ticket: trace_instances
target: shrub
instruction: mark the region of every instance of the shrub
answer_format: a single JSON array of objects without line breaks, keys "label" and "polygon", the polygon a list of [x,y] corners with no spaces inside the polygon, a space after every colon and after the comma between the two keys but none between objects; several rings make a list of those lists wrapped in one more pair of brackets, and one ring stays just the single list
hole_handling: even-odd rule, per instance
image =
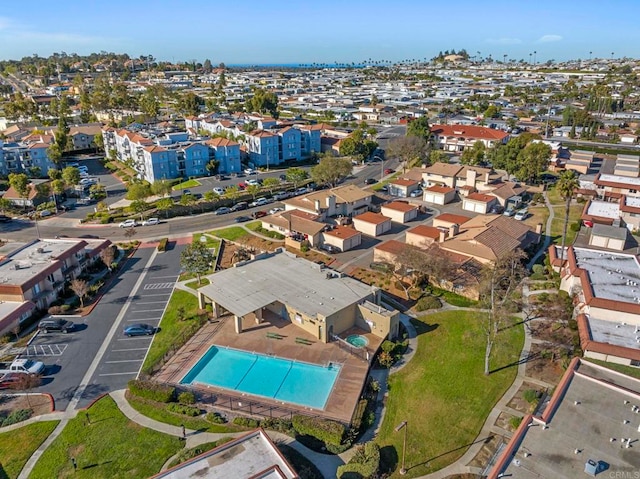
[{"label": "shrub", "polygon": [[358,446],[356,452],[349,462],[349,463],[338,467],[337,474],[338,479],[350,479],[376,477],[378,472],[380,461],[380,450],[378,445],[374,442],[369,442],[362,446]]},{"label": "shrub", "polygon": [[285,419],[279,418],[266,418],[260,422],[260,426],[266,429],[274,430],[291,436],[295,436],[295,431],[291,422],[291,421]]},{"label": "shrub", "polygon": [[1,426],[3,427],[18,423],[26,420],[30,418],[33,413],[33,409],[21,409],[13,412],[7,417],[2,421]]},{"label": "shrub", "polygon": [[303,253],[305,253],[309,251],[310,249],[310,242],[306,240],[305,240],[301,242],[301,244],[300,248]]},{"label": "shrub", "polygon": [[147,380],[130,380],[128,386],[130,393],[136,396],[158,402],[167,403],[171,402],[175,396],[175,388]]},{"label": "shrub", "polygon": [[581,226],[581,222],[579,221],[572,223],[570,226],[571,231],[576,232],[580,231]]},{"label": "shrub", "polygon": [[217,412],[207,413],[206,419],[210,422],[211,422],[215,424],[224,424],[227,422],[226,418],[221,415],[221,414]]},{"label": "shrub", "polygon": [[537,391],[533,389],[524,390],[523,397],[529,404],[533,404],[537,401],[539,396]]},{"label": "shrub", "polygon": [[234,418],[232,422],[237,425],[249,428],[254,428],[259,427],[260,423],[259,421],[255,419],[238,416]]},{"label": "shrub", "polygon": [[415,307],[418,312],[420,312],[432,309],[438,309],[442,307],[441,301],[437,298],[433,296],[429,295],[421,298],[417,302]]},{"label": "shrub", "polygon": [[387,368],[391,367],[394,361],[394,360],[393,356],[389,353],[385,351],[383,351],[379,354],[378,358],[378,362],[382,367]]},{"label": "shrub", "polygon": [[185,405],[195,404],[196,400],[195,396],[192,392],[188,391],[184,391],[178,395],[178,402],[181,404],[187,404]]},{"label": "shrub", "polygon": [[382,351],[386,352],[387,353],[392,354],[396,347],[396,344],[393,342],[388,340],[384,340],[381,346]]},{"label": "shrub", "polygon": [[157,251],[162,252],[166,251],[167,246],[168,242],[168,238],[162,238],[159,242],[157,246]]},{"label": "shrub", "polygon": [[174,413],[188,416],[193,417],[199,416],[201,412],[199,408],[187,405],[176,403],[169,403],[166,407],[167,410]]},{"label": "shrub", "polygon": [[368,402],[366,399],[361,399],[358,403],[352,420],[351,427],[357,430],[360,430],[362,425],[363,421],[364,414],[366,410]]},{"label": "shrub", "polygon": [[63,314],[66,313],[70,310],[71,306],[68,304],[64,304],[60,306],[62,315]]},{"label": "shrub", "polygon": [[292,418],[293,426],[296,432],[303,435],[308,435],[316,438],[328,445],[333,445],[337,446],[341,445],[345,432],[345,427],[340,423],[333,421],[307,416],[297,415]]},{"label": "shrub", "polygon": [[509,424],[514,430],[518,428],[519,427],[521,423],[523,418],[522,417],[514,416],[509,419]]},{"label": "shrub", "polygon": [[51,315],[58,315],[62,313],[62,311],[61,306],[52,306],[48,308],[47,312]]}]

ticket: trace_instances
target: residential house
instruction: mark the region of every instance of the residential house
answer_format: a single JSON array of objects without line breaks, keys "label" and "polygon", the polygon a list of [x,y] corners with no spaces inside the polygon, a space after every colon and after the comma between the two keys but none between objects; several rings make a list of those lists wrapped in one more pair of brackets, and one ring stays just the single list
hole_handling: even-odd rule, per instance
[{"label": "residential house", "polygon": [[439,205],[444,205],[449,203],[455,200],[456,191],[454,187],[435,185],[424,189],[423,200],[427,202]]},{"label": "residential house", "polygon": [[509,134],[503,131],[478,126],[466,125],[431,125],[431,132],[432,138],[437,148],[447,151],[460,152],[473,146],[476,141],[482,142],[487,148],[491,148],[498,144],[506,144],[510,137]]},{"label": "residential house", "polygon": [[433,244],[439,242],[442,235],[442,242],[447,234],[447,229],[443,228],[438,228],[431,226],[419,225],[413,228],[412,228],[406,232],[406,236],[405,238],[406,244],[426,249]]},{"label": "residential house", "polygon": [[266,216],[261,219],[263,228],[280,233],[286,236],[288,244],[299,249],[302,241],[308,241],[310,246],[317,247],[322,243],[322,238],[321,233],[327,224],[318,221],[319,216],[303,211],[294,209],[280,212],[272,215]]},{"label": "residential house", "polygon": [[527,191],[526,187],[520,184],[512,182],[497,183],[494,189],[484,192],[488,195],[494,196],[499,204],[505,208],[505,209],[509,207],[517,208],[521,205],[523,198]]},{"label": "residential house", "polygon": [[421,188],[419,186],[420,182],[418,181],[409,179],[401,178],[393,180],[387,184],[388,190],[389,195],[393,196],[402,197],[409,197],[412,192]]},{"label": "residential house", "polygon": [[404,224],[416,219],[418,216],[418,206],[402,201],[392,201],[381,206],[381,214],[390,218],[394,222]]},{"label": "residential house", "polygon": [[436,186],[446,186],[460,191],[465,187],[469,187],[469,192],[478,191],[485,191],[491,189],[493,184],[499,181],[499,177],[489,168],[474,166],[440,163],[436,163],[424,169],[423,174],[423,182],[427,187]]},{"label": "residential house", "polygon": [[491,209],[494,205],[498,204],[498,199],[494,196],[486,194],[478,193],[472,193],[463,198],[462,209],[464,210],[482,214],[487,214]]},{"label": "residential house", "polygon": [[467,216],[448,213],[443,213],[433,219],[433,226],[437,228],[443,228],[448,229],[452,226],[460,227],[467,222],[473,218]]},{"label": "residential house", "polygon": [[570,158],[565,163],[564,167],[568,170],[572,170],[577,172],[581,174],[587,174],[593,167],[595,156],[595,152],[591,151],[578,150],[570,151]]},{"label": "residential house", "polygon": [[2,198],[9,201],[15,206],[27,208],[36,208],[39,204],[47,202],[51,200],[51,196],[40,196],[36,188],[36,185],[46,183],[50,183],[50,180],[34,179],[29,183],[26,197],[23,197],[11,186],[6,190],[2,196]]},{"label": "residential house", "polygon": [[372,192],[361,189],[352,184],[348,184],[327,190],[321,190],[304,195],[284,200],[285,210],[298,209],[317,216],[323,221],[328,218],[333,217],[350,217],[368,211],[372,201]]},{"label": "residential house", "polygon": [[332,246],[343,252],[359,247],[362,241],[362,233],[354,228],[338,225],[339,226],[334,226],[329,229],[325,228],[322,233],[323,244]]},{"label": "residential house", "polygon": [[370,212],[366,212],[353,217],[353,224],[355,229],[369,236],[376,237],[384,234],[391,230],[392,225],[391,222],[391,218],[385,216],[381,214]]}]

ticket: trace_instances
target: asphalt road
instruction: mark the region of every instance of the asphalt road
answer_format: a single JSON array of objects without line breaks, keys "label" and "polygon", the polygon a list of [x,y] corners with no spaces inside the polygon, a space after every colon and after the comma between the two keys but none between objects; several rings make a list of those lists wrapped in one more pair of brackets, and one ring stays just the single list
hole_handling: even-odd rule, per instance
[{"label": "asphalt road", "polygon": [[105,392],[124,387],[127,381],[137,375],[152,338],[148,337],[127,339],[122,334],[122,326],[136,322],[144,322],[154,325],[158,324],[180,270],[179,259],[182,247],[178,246],[162,254],[156,254],[154,248],[140,248],[129,260],[91,313],[83,318],[71,318],[78,326],[76,331],[66,334],[59,333],[39,334],[26,351],[28,356],[43,361],[47,367],[42,385],[34,391],[51,393],[56,401],[56,410],[65,410],[80,387],[84,389],[76,407],[81,407]]}]

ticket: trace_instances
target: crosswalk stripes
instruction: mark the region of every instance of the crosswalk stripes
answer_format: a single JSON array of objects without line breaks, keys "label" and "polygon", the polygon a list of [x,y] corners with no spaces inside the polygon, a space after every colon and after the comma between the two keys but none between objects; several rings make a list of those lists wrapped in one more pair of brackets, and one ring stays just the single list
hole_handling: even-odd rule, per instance
[{"label": "crosswalk stripes", "polygon": [[154,283],[146,284],[143,289],[145,290],[162,289],[166,289],[173,288],[175,283],[173,282],[169,282],[165,283]]}]

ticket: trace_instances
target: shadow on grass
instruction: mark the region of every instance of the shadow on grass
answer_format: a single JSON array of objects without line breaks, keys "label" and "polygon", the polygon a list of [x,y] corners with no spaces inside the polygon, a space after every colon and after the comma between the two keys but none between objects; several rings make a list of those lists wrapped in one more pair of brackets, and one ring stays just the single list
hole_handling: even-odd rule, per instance
[{"label": "shadow on grass", "polygon": [[105,461],[101,463],[97,463],[85,466],[84,466],[80,469],[85,470],[90,469],[104,465],[114,462],[110,460],[111,461]]},{"label": "shadow on grass", "polygon": [[414,327],[418,336],[424,334],[428,333],[433,331],[439,327],[439,323],[429,324],[415,319],[411,319],[411,323]]},{"label": "shadow on grass", "polygon": [[380,451],[380,472],[384,474],[390,474],[397,468],[399,459],[398,452],[394,446],[389,445],[381,448]]},{"label": "shadow on grass", "polygon": [[477,440],[473,442],[450,450],[428,459],[423,462],[407,467],[407,470],[411,470],[428,464],[433,461],[450,454],[470,447],[476,444],[481,443],[486,444],[494,438],[493,434],[484,438]]}]

